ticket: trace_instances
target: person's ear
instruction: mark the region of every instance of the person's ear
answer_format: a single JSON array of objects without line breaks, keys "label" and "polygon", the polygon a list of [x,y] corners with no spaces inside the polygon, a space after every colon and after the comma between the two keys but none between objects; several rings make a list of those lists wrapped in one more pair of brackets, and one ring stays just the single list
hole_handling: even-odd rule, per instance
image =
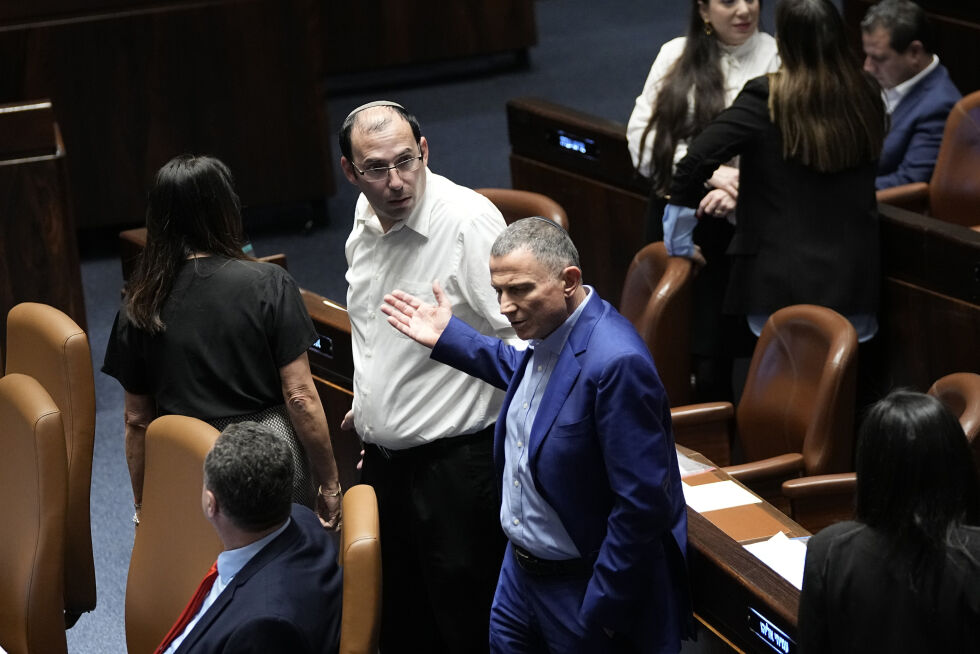
[{"label": "person's ear", "polygon": [[580,268],[573,266],[569,266],[562,271],[563,291],[564,296],[567,298],[571,297],[581,285],[582,275]]},{"label": "person's ear", "polygon": [[204,506],[205,514],[208,519],[213,519],[218,514],[219,510],[217,499],[210,490],[205,490],[205,499]]},{"label": "person's ear", "polygon": [[357,173],[353,168],[351,162],[346,157],[342,156],[340,162],[345,176],[350,183],[356,186],[357,184]]},{"label": "person's ear", "polygon": [[427,140],[424,136],[420,138],[419,145],[422,157],[422,164],[427,167],[429,153]]},{"label": "person's ear", "polygon": [[698,10],[701,17],[704,22],[709,22],[709,18],[708,7],[710,0],[698,0]]}]

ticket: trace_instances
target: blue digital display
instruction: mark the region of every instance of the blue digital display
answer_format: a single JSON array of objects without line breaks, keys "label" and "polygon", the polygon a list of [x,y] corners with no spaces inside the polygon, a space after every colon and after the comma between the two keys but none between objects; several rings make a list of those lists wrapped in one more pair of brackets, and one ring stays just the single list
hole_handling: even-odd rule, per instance
[{"label": "blue digital display", "polygon": [[551,133],[552,142],[563,150],[585,156],[589,158],[597,158],[598,150],[594,139],[578,136],[562,130],[557,130]]},{"label": "blue digital display", "polygon": [[586,146],[584,142],[570,137],[563,134],[559,134],[559,145],[564,148],[586,154]]},{"label": "blue digital display", "polygon": [[754,609],[749,608],[748,620],[750,631],[768,645],[772,650],[781,654],[789,654],[796,651],[796,644],[788,635],[760,613]]}]

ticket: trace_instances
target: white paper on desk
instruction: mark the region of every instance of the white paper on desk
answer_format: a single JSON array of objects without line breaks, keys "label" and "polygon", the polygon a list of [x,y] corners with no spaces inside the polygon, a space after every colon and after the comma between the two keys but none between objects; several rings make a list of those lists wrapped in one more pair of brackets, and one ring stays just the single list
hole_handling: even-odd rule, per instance
[{"label": "white paper on desk", "polygon": [[806,544],[799,540],[789,539],[781,530],[768,540],[746,545],[743,547],[755,556],[798,589],[802,590],[802,585],[806,552]]},{"label": "white paper on desk", "polygon": [[693,486],[682,482],[682,487],[687,505],[699,513],[762,502],[761,499],[731,480],[710,483]]},{"label": "white paper on desk", "polygon": [[679,471],[682,478],[710,470],[714,469],[714,466],[695,461],[678,451],[676,454],[678,463]]}]

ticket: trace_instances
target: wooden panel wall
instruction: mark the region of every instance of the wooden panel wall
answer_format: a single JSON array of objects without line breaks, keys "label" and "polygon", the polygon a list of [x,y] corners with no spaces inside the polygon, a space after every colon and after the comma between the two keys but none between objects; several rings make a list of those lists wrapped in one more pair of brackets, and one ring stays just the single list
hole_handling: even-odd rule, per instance
[{"label": "wooden panel wall", "polygon": [[155,171],[172,156],[185,152],[214,154],[224,160],[234,172],[245,205],[305,202],[333,193],[330,149],[322,88],[319,84],[321,59],[319,4],[314,0],[216,0],[200,2],[178,0],[165,4],[144,0],[87,2],[67,0],[17,1],[0,5],[0,103],[45,96],[52,99],[65,140],[76,218],[80,227],[131,224],[142,221],[147,187]]},{"label": "wooden panel wall", "polygon": [[421,63],[510,51],[521,51],[537,43],[533,0],[451,0],[447,2],[431,2],[424,0],[375,0],[367,3],[353,2],[324,2],[324,42],[326,49],[325,68],[328,74],[347,73],[400,65]]}]

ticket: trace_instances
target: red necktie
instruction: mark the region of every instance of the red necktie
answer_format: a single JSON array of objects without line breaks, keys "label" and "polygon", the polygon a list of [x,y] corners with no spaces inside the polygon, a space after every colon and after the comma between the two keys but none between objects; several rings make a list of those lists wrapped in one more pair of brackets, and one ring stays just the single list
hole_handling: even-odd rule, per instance
[{"label": "red necktie", "polygon": [[197,614],[210,591],[218,575],[216,561],[210,568],[192,597],[172,627],[156,650],[154,654],[162,654],[169,646],[173,640],[182,634],[188,624]]}]

